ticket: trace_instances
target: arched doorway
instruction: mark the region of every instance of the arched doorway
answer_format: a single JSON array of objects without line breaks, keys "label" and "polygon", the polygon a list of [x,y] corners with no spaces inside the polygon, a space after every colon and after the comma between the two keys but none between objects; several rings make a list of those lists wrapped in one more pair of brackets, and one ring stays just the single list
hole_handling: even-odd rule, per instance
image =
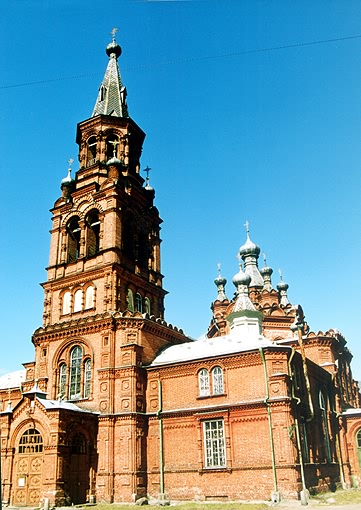
[{"label": "arched doorway", "polygon": [[43,454],[43,439],[39,431],[34,428],[30,428],[23,433],[18,444],[15,464],[13,488],[13,497],[12,504],[15,506],[38,506],[40,499],[40,491],[42,476]]}]

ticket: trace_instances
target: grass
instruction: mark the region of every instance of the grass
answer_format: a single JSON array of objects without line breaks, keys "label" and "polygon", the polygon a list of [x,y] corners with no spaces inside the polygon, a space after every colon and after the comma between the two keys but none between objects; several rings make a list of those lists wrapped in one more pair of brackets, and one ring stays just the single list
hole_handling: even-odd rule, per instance
[{"label": "grass", "polygon": [[361,504],[361,489],[356,489],[342,490],[340,489],[335,492],[330,492],[316,495],[311,498],[312,499],[320,501],[320,503],[324,503],[326,504],[331,503],[337,505],[357,504],[359,503]]}]

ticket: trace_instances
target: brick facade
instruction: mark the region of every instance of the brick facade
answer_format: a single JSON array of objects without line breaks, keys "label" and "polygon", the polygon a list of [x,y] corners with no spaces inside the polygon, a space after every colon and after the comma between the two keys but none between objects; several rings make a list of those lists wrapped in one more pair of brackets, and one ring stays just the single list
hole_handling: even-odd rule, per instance
[{"label": "brick facade", "polygon": [[[270,268],[258,269],[259,247],[248,238],[240,253],[244,263],[235,277],[236,297],[228,301],[225,292],[226,281],[220,274],[216,281],[218,296],[212,304],[212,316],[206,339],[195,342],[164,320],[164,296],[160,260],[160,216],[154,204],[154,191],[139,172],[144,133],[126,113],[125,90],[121,83],[117,61],[120,50],[114,39],[107,49],[109,63],[92,118],[78,124],[77,136],[80,166],[73,180],[70,173],[61,183],[61,195],[53,207],[48,279],[44,284],[43,324],[34,333],[35,362],[24,364],[24,373],[0,383],[2,488],[3,501],[16,506],[40,506],[47,498],[52,506],[90,501],[129,502],[143,496],[184,500],[217,500],[297,498],[301,491],[360,484],[361,434],[360,393],[349,367],[352,357],[340,332],[311,332],[287,297],[287,285],[282,281],[273,289]],[[110,74],[118,90],[106,83]]]}]

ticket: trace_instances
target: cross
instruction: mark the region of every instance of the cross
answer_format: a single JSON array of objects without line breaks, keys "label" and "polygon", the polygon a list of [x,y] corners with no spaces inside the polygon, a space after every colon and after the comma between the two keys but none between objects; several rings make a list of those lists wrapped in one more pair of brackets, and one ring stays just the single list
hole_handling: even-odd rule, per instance
[{"label": "cross", "polygon": [[221,263],[219,263],[217,264],[218,272],[219,276],[221,276]]},{"label": "cross", "polygon": [[267,254],[263,253],[264,264],[265,268],[267,266],[266,255]]},{"label": "cross", "polygon": [[249,224],[248,219],[244,225],[246,229],[247,236],[249,236]]},{"label": "cross", "polygon": [[283,281],[283,279],[282,270],[280,269],[278,269],[279,277],[280,275],[280,280]]},{"label": "cross", "polygon": [[112,36],[112,42],[115,42],[116,33],[118,30],[118,28],[113,28],[110,33]]},{"label": "cross", "polygon": [[68,160],[69,168],[70,171],[71,169],[72,163],[75,161],[71,158]]},{"label": "cross", "polygon": [[116,155],[116,146],[120,143],[116,140],[112,140],[114,141],[109,140],[109,142],[112,146],[113,144],[113,157],[117,156]]},{"label": "cross", "polygon": [[149,180],[149,173],[151,170],[151,169],[148,165],[144,170],[144,171],[147,175],[147,180]]}]

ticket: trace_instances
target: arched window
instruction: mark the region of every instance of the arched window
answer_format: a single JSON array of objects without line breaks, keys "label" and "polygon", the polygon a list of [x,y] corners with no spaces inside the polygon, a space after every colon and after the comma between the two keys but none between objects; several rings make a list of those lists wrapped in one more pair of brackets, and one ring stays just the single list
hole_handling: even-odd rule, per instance
[{"label": "arched window", "polygon": [[63,295],[62,302],[62,314],[65,315],[70,313],[71,311],[71,295],[70,291],[66,291]]},{"label": "arched window", "polygon": [[327,414],[327,406],[325,398],[321,390],[319,393],[319,405],[321,413],[321,422],[325,451],[325,456],[327,461],[330,462],[332,461],[329,432]]},{"label": "arched window", "polygon": [[99,217],[97,211],[92,211],[88,216],[86,220],[87,229],[86,232],[87,256],[92,256],[96,255],[99,251],[100,239],[100,222]]},{"label": "arched window", "polygon": [[112,158],[114,157],[118,157],[119,138],[116,135],[112,134],[107,137],[106,142],[106,157],[107,161]]},{"label": "arched window", "polygon": [[361,428],[360,428],[357,433],[356,436],[357,448],[360,449],[361,449]]},{"label": "arched window", "polygon": [[81,376],[82,354],[82,350],[80,346],[75,346],[72,350],[70,356],[70,375],[69,394],[69,398],[72,399],[81,398]]},{"label": "arched window", "polygon": [[92,286],[88,286],[90,287],[87,287],[85,295],[85,309],[90,309],[94,307],[95,303],[95,296],[94,287]]},{"label": "arched window", "polygon": [[78,312],[82,310],[82,291],[81,289],[77,289],[74,295],[74,303],[73,310],[74,312]]},{"label": "arched window", "polygon": [[68,250],[67,255],[67,259],[68,263],[74,262],[79,258],[80,246],[80,236],[81,230],[79,224],[79,218],[74,216],[69,222],[67,226],[68,244],[67,248]]},{"label": "arched window", "polygon": [[58,398],[60,398],[65,397],[66,393],[66,387],[67,371],[67,367],[65,363],[60,364],[59,373],[59,377],[58,394]]},{"label": "arched window", "polygon": [[95,163],[96,161],[97,143],[96,136],[92,136],[88,139],[87,144],[87,166],[89,166]]},{"label": "arched window", "polygon": [[128,288],[127,293],[127,307],[129,311],[134,312],[134,302],[133,293],[130,288],[129,290]]},{"label": "arched window", "polygon": [[138,293],[136,293],[135,298],[135,311],[142,313],[143,308],[142,301],[142,296]]},{"label": "arched window", "polygon": [[212,378],[213,394],[223,394],[224,392],[223,377],[223,372],[221,367],[217,366],[212,369]]},{"label": "arched window", "polygon": [[210,394],[210,387],[209,374],[208,370],[204,369],[201,369],[198,374],[199,392],[199,396],[209,396]]},{"label": "arched window", "polygon": [[90,395],[91,375],[91,360],[87,359],[84,364],[84,398],[88,398]]},{"label": "arched window", "polygon": [[150,299],[147,297],[145,297],[144,302],[145,313],[148,313],[146,314],[151,315],[151,310]]},{"label": "arched window", "polygon": [[25,431],[21,437],[19,443],[19,453],[26,454],[38,453],[43,451],[43,440],[41,435],[39,431],[33,428],[32,428]]}]

